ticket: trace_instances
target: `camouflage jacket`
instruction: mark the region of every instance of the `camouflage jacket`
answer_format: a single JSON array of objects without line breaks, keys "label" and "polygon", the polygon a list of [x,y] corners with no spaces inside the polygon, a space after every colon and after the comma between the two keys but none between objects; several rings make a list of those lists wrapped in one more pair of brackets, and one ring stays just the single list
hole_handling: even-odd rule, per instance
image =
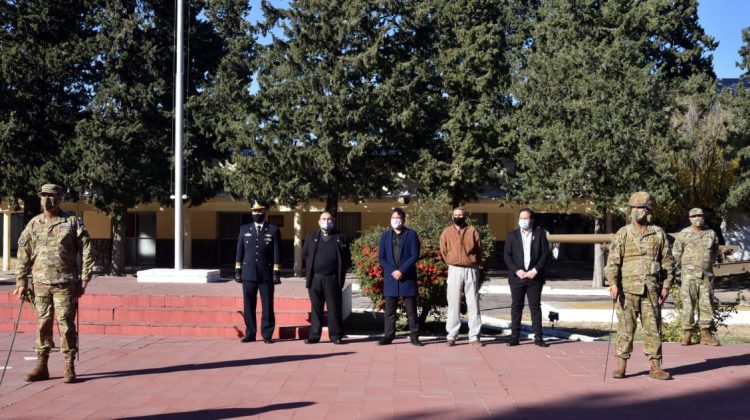
[{"label": "camouflage jacket", "polygon": [[718,249],[718,239],[716,233],[710,229],[706,229],[699,231],[695,231],[690,227],[681,230],[676,239],[673,246],[673,254],[675,261],[677,273],[683,277],[688,276],[699,279],[705,277],[713,277],[713,265],[716,260]]},{"label": "camouflage jacket", "polygon": [[93,261],[90,250],[89,235],[80,218],[61,211],[59,216],[50,221],[46,219],[44,214],[40,214],[30,221],[20,235],[17,255],[16,272],[16,285],[28,287],[29,274],[33,277],[34,282],[45,284],[58,284],[78,281],[78,255],[82,257],[81,277],[85,280],[90,280],[92,273]]},{"label": "camouflage jacket", "polygon": [[674,263],[666,234],[660,227],[653,225],[648,225],[644,233],[640,234],[633,224],[629,224],[618,230],[613,239],[604,273],[610,285],[617,285],[625,292],[639,295],[643,294],[646,288],[657,292],[662,288],[670,288],[673,279]]}]

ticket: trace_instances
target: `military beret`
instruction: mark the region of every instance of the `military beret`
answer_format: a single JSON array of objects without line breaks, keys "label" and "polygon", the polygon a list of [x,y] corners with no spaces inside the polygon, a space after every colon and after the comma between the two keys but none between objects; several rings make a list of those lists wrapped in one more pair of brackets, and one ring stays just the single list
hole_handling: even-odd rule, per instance
[{"label": "military beret", "polygon": [[39,192],[40,193],[46,193],[50,194],[61,195],[63,194],[63,190],[61,186],[54,184],[44,184]]},{"label": "military beret", "polygon": [[641,191],[640,192],[636,192],[631,195],[629,201],[629,207],[646,207],[652,210],[655,204],[655,200],[651,197],[649,193]]},{"label": "military beret", "polygon": [[266,208],[266,206],[262,204],[257,200],[252,200],[250,201],[251,205],[251,210],[265,210]]},{"label": "military beret", "polygon": [[695,216],[703,216],[704,214],[702,209],[700,208],[694,208],[689,211],[689,215],[690,217]]}]

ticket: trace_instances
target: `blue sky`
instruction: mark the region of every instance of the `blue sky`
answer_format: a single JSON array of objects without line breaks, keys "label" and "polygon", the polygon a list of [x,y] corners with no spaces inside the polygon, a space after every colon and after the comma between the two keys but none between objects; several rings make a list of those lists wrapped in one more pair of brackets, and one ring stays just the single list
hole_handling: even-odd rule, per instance
[{"label": "blue sky", "polygon": [[750,0],[700,0],[698,9],[699,21],[705,32],[719,41],[719,47],[713,52],[713,61],[716,74],[718,78],[738,78],[742,71],[734,65],[739,59],[738,51],[742,44],[741,28],[750,26]]},{"label": "blue sky", "polygon": [[[742,71],[734,65],[739,59],[738,51],[742,44],[741,28],[750,26],[750,0],[700,0],[698,11],[700,24],[707,33],[719,41],[719,46],[713,54],[714,69],[718,78],[738,78]],[[252,8],[250,19],[257,20],[260,16],[260,0],[249,0]],[[283,7],[288,4],[288,0],[271,0],[272,4]]]}]

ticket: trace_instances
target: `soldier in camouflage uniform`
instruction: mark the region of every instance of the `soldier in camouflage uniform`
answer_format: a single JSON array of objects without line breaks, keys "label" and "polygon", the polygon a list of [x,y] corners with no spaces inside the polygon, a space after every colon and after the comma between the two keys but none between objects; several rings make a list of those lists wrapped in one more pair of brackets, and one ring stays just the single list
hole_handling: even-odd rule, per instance
[{"label": "soldier in camouflage uniform", "polygon": [[[699,343],[714,346],[720,345],[718,341],[712,337],[710,330],[713,317],[712,298],[713,267],[718,251],[718,241],[717,236],[713,230],[705,228],[704,214],[701,208],[694,208],[689,211],[691,226],[683,229],[675,240],[673,247],[673,254],[676,264],[676,270],[681,280],[680,295],[683,307],[682,312],[683,345],[691,345],[693,328],[700,325],[701,335]],[[697,308],[697,317],[693,316]]]},{"label": "soldier in camouflage uniform", "polygon": [[[83,294],[92,274],[93,260],[90,253],[89,235],[80,218],[63,212],[60,208],[62,200],[62,187],[52,184],[44,184],[39,194],[44,212],[31,220],[20,235],[16,268],[16,288],[14,292],[21,299],[26,299],[33,303],[38,320],[36,341],[37,365],[25,378],[29,382],[49,379],[47,364],[50,350],[54,347],[53,336],[53,317],[57,318],[61,341],[61,350],[65,358],[64,383],[75,383],[74,359],[78,349],[78,338],[75,323],[78,298]],[[82,268],[79,279],[78,263],[78,256],[82,256]],[[29,279],[31,275],[33,288],[29,289]]]},{"label": "soldier in camouflage uniform", "polygon": [[673,276],[674,265],[669,243],[665,233],[660,227],[650,224],[646,216],[653,211],[654,202],[647,192],[637,192],[632,194],[629,201],[632,223],[625,226],[616,232],[611,245],[605,272],[610,288],[612,299],[617,301],[618,326],[616,342],[617,369],[612,373],[614,378],[621,378],[625,376],[626,365],[633,349],[633,339],[639,316],[645,333],[644,350],[649,359],[651,368],[649,374],[652,378],[664,380],[672,378],[669,373],[661,369],[661,304],[667,299]]}]

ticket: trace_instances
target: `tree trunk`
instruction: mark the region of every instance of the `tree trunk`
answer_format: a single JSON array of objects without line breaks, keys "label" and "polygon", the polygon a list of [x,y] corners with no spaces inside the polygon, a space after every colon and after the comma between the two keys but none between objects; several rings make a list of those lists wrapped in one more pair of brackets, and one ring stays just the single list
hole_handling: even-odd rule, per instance
[{"label": "tree trunk", "polygon": [[127,209],[125,206],[117,204],[111,216],[112,228],[112,237],[110,267],[110,275],[118,277],[124,276],[125,272],[125,243],[124,232],[127,213]]},{"label": "tree trunk", "polygon": [[[592,281],[592,288],[598,288],[604,286],[604,267],[605,263],[604,254],[604,244],[594,244],[594,265]],[[602,223],[599,218],[595,219],[594,233],[597,234],[601,232]]]},{"label": "tree trunk", "polygon": [[326,210],[332,213],[332,217],[336,218],[338,209],[338,201],[339,197],[337,192],[329,192],[326,197]]}]

